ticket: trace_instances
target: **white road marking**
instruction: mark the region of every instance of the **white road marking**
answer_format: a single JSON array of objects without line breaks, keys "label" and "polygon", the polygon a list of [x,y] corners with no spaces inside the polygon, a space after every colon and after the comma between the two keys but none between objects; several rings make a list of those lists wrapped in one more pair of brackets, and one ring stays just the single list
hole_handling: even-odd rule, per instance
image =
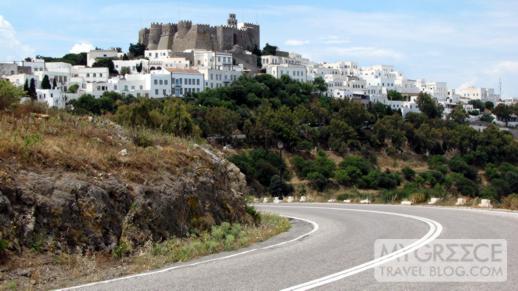
[{"label": "white road marking", "polygon": [[[296,208],[319,209],[324,209],[344,211],[363,212],[380,214],[398,216],[418,220],[423,222],[429,225],[429,231],[421,238],[409,245],[387,255],[347,269],[339,272],[297,285],[286,288],[280,291],[295,290],[307,290],[328,284],[359,273],[370,269],[396,259],[416,250],[426,245],[436,239],[441,233],[443,228],[441,224],[436,221],[423,217],[399,213],[373,210],[354,209],[348,208],[324,207],[300,206]],[[291,206],[269,206],[275,208],[288,208]]]},{"label": "white road marking", "polygon": [[207,260],[183,265],[171,267],[153,271],[132,275],[101,281],[60,289],[55,289],[60,291],[63,290],[74,290],[84,288],[126,280],[130,279],[143,277],[166,272],[177,269],[195,266],[212,262],[224,260],[232,258],[254,252],[260,250],[265,250],[285,245],[302,239],[309,236],[319,230],[319,225],[315,222],[310,220],[291,216],[281,216],[302,221],[312,224],[312,230],[293,239],[272,245],[260,248],[252,249],[234,254],[230,255]]}]

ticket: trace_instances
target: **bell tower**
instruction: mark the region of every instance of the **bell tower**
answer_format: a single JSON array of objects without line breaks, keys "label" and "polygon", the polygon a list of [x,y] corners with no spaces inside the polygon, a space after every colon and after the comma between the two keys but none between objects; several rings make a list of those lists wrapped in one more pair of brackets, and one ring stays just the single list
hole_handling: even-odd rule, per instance
[{"label": "bell tower", "polygon": [[232,13],[231,14],[230,12],[229,17],[227,21],[228,26],[232,27],[233,28],[237,28],[237,24],[238,24],[236,16],[236,14]]}]

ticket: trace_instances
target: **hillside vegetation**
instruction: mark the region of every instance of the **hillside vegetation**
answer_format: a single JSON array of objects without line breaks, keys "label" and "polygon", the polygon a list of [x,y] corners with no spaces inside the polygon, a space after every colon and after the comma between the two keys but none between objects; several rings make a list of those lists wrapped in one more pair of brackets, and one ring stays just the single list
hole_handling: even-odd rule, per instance
[{"label": "hillside vegetation", "polygon": [[[509,133],[491,125],[482,133],[470,127],[466,122],[468,114],[458,107],[446,119],[442,118],[442,107],[427,94],[420,94],[417,101],[422,113],[409,113],[403,118],[399,112],[379,103],[365,105],[360,102],[330,98],[323,95],[327,87],[321,78],[311,83],[300,83],[286,77],[276,79],[268,75],[259,75],[255,77],[242,77],[227,87],[208,90],[180,99],[157,100],[137,98],[110,93],[98,99],[86,95],[73,102],[73,113],[107,115],[116,122],[137,130],[148,129],[185,137],[202,137],[219,146],[230,144],[235,149],[229,157],[245,174],[252,194],[259,195],[270,194],[280,196],[316,192],[342,194],[341,197],[362,195],[364,189],[380,201],[393,202],[416,196],[415,200],[423,200],[431,196],[444,197],[464,196],[490,198],[497,202],[504,202],[506,197],[518,192],[517,180],[518,144]],[[383,160],[393,160],[397,165],[383,165]],[[401,165],[421,164],[419,169]]]}]

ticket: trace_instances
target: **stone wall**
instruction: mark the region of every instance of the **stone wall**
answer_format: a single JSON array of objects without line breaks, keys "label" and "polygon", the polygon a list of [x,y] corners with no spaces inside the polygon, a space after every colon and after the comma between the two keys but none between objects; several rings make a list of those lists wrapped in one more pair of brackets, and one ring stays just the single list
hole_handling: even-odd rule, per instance
[{"label": "stone wall", "polygon": [[216,27],[202,24],[194,24],[190,21],[181,21],[175,24],[173,23],[164,24],[158,23],[152,23],[150,28],[145,28],[139,31],[139,43],[145,44],[148,50],[163,49],[170,49],[174,51],[182,51],[188,49],[197,49],[216,50],[220,51],[231,50],[236,44],[246,50],[251,51],[260,46],[260,25],[245,23],[242,27],[238,28],[235,26],[224,25]]}]

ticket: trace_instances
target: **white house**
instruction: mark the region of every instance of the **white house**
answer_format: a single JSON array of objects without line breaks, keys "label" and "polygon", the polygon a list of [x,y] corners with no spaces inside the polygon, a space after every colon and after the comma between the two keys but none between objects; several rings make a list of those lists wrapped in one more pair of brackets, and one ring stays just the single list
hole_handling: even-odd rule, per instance
[{"label": "white house", "polygon": [[109,78],[109,69],[105,67],[100,67],[92,68],[81,66],[74,66],[72,69],[72,77],[77,78],[82,78],[86,83],[95,82],[107,82]]},{"label": "white house", "polygon": [[45,71],[45,61],[42,59],[32,59],[29,61],[25,61],[27,60],[21,61],[21,66],[28,67],[30,67],[33,74],[36,72],[41,72]]},{"label": "white house", "polygon": [[190,61],[185,58],[181,57],[169,57],[167,58],[166,58],[150,60],[148,64],[149,70],[160,70],[169,68],[173,68],[188,69],[190,66]]},{"label": "white house", "polygon": [[146,59],[139,59],[137,60],[115,60],[113,61],[115,70],[116,70],[121,74],[123,73],[124,67],[125,69],[126,67],[130,74],[137,74],[139,73],[137,69],[138,66],[142,65],[142,69],[140,73],[144,73],[148,72],[148,67],[149,61]]},{"label": "white house", "polygon": [[472,87],[468,87],[457,89],[457,93],[460,97],[462,102],[466,103],[472,100],[480,100],[484,102],[489,101],[495,104],[500,100],[500,96],[495,93],[493,88],[481,88],[470,86]]},{"label": "white house", "polygon": [[233,58],[231,53],[221,52],[208,51],[204,50],[194,50],[193,52],[194,66],[198,68],[207,68],[221,70],[229,70],[233,65]]},{"label": "white house", "polygon": [[35,84],[37,89],[40,85],[39,82],[38,77],[34,76],[35,75],[23,74],[17,74],[13,75],[7,76],[2,77],[8,80],[13,84],[16,86],[21,87],[19,86],[24,86],[26,80],[28,83],[29,86],[32,79],[34,79],[36,83]]},{"label": "white house", "polygon": [[171,68],[166,70],[170,73],[170,77],[173,85],[173,96],[182,97],[190,93],[196,93],[200,92],[204,90],[204,75],[197,70],[191,69],[183,69]]},{"label": "white house", "polygon": [[151,83],[151,79],[150,74],[132,74],[119,77],[111,78],[108,83],[109,89],[111,91],[115,91],[121,94],[126,95],[132,95],[136,97],[149,97]]},{"label": "white house", "polygon": [[420,92],[426,93],[439,100],[440,101],[446,100],[448,97],[448,90],[447,83],[445,82],[428,82],[424,80],[417,80],[417,87],[422,91]]},{"label": "white house", "polygon": [[266,72],[276,78],[280,78],[283,76],[289,76],[291,79],[302,82],[307,82],[307,70],[306,66],[300,65],[282,64],[280,65],[266,65]]},{"label": "white house", "polygon": [[149,75],[150,77],[150,88],[149,97],[154,98],[162,98],[174,95],[173,86],[171,78],[171,73],[165,70],[159,71],[151,71]]},{"label": "white house", "polygon": [[66,105],[67,100],[65,95],[59,90],[55,89],[38,89],[36,90],[37,94],[37,101],[45,103],[50,107],[64,108]]},{"label": "white house", "polygon": [[172,50],[145,50],[145,54],[144,52],[145,57],[149,59],[150,60],[154,60],[168,58],[172,56],[173,54]]},{"label": "white house", "polygon": [[403,101],[389,100],[386,95],[374,95],[370,97],[370,101],[374,103],[378,103],[378,102],[388,106],[393,110],[398,111],[396,110],[400,110],[403,117],[407,115],[409,112],[413,112],[418,113],[420,112],[416,101],[417,97],[413,96],[408,99]]},{"label": "white house", "polygon": [[120,53],[116,50],[114,49],[110,49],[112,50],[93,50],[88,53],[87,54],[87,66],[90,67],[99,59],[107,58],[111,59],[115,59],[119,57]]},{"label": "white house", "polygon": [[205,68],[199,68],[198,71],[203,74],[205,82],[204,87],[207,88],[218,88],[227,86],[238,79],[242,74],[242,68],[238,67],[236,69],[228,70],[220,70],[212,69],[204,67]]}]

